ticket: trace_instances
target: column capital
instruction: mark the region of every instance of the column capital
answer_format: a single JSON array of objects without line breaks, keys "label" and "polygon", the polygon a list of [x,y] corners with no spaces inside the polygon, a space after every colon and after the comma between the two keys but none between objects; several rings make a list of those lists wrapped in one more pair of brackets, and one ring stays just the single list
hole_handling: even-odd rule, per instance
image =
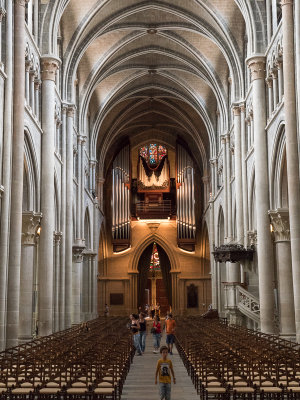
[{"label": "column capital", "polygon": [[85,249],[85,241],[83,240],[76,240],[76,242],[73,246],[73,255],[75,263],[81,263],[83,260],[83,253]]},{"label": "column capital", "polygon": [[63,236],[62,232],[55,231],[54,230],[53,235],[54,244],[58,245],[60,242],[62,238],[62,234]]},{"label": "column capital", "polygon": [[35,245],[35,241],[38,233],[37,232],[39,226],[42,218],[42,214],[41,213],[29,212],[23,212],[22,217],[22,244],[25,245]]},{"label": "column capital", "polygon": [[0,198],[1,200],[2,195],[4,192],[4,186],[0,185]]},{"label": "column capital", "polygon": [[15,4],[20,6],[25,7],[25,5],[30,1],[28,0],[15,0]]},{"label": "column capital", "polygon": [[252,246],[256,246],[257,244],[257,231],[255,230],[253,231],[248,231],[247,233],[249,244]]},{"label": "column capital", "polygon": [[290,241],[290,235],[289,214],[288,209],[278,209],[274,210],[271,210],[268,212],[270,216],[271,222],[275,236],[275,240],[278,241]]},{"label": "column capital", "polygon": [[6,12],[5,8],[1,7],[0,8],[0,22],[2,22],[2,19],[6,16]]},{"label": "column capital", "polygon": [[45,55],[41,57],[42,71],[42,81],[47,80],[51,80],[55,82],[56,72],[59,68],[61,62],[60,61],[57,57],[50,55]]},{"label": "column capital", "polygon": [[286,5],[293,5],[294,1],[295,0],[281,0],[281,4],[280,2],[281,7],[285,6]]},{"label": "column capital", "polygon": [[217,158],[211,158],[209,161],[211,165],[215,165],[217,162]]},{"label": "column capital", "polygon": [[241,113],[245,113],[246,109],[245,103],[243,102],[241,102],[240,105],[240,109]]},{"label": "column capital", "polygon": [[67,105],[66,106],[67,116],[71,118],[73,118],[75,114],[76,108],[77,107],[73,104],[69,104]]},{"label": "column capital", "polygon": [[268,88],[272,88],[273,84],[273,81],[271,77],[270,76],[266,78],[265,81],[268,87]]},{"label": "column capital", "polygon": [[265,78],[265,68],[266,60],[265,56],[259,55],[255,55],[247,59],[247,64],[250,69],[252,78],[252,80],[263,79]]},{"label": "column capital", "polygon": [[234,116],[238,116],[242,113],[241,112],[240,104],[233,104],[232,107],[232,109]]},{"label": "column capital", "polygon": [[29,71],[32,66],[33,65],[31,60],[26,60],[25,63],[25,69],[28,73]]},{"label": "column capital", "polygon": [[41,85],[41,80],[39,79],[35,79],[34,83],[35,89],[35,90],[39,90]]}]

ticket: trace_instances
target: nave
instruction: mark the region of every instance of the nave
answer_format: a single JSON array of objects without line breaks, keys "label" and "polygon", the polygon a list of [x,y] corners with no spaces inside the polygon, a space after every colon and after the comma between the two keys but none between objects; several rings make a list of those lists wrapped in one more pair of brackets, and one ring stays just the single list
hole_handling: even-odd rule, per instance
[{"label": "nave", "polygon": [[[158,388],[154,383],[156,363],[160,356],[152,353],[152,340],[149,323],[145,354],[141,357],[134,357],[135,350],[132,344],[132,337],[127,328],[127,319],[118,317],[102,317],[46,337],[38,338],[31,342],[12,348],[0,353],[0,400],[84,400],[113,400],[158,399]],[[300,398],[300,369],[298,345],[282,339],[275,335],[268,335],[237,326],[229,326],[224,319],[207,319],[199,317],[177,317],[176,344],[177,349],[169,357],[173,362],[177,384],[172,386],[172,400],[223,399],[271,400],[286,399],[292,400]],[[165,343],[164,335],[161,344]]]}]

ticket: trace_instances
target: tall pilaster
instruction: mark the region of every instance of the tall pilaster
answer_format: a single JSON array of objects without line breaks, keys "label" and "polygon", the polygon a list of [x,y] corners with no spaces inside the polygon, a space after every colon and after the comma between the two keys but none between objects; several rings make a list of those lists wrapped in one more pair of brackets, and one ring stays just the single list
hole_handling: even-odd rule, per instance
[{"label": "tall pilaster", "polygon": [[36,245],[36,240],[37,230],[40,224],[42,215],[40,213],[28,212],[23,212],[22,243],[22,251],[20,289],[20,313],[19,336],[19,342],[24,342],[32,340],[33,298],[34,274],[34,269]]},{"label": "tall pilaster", "polygon": [[253,107],[254,143],[255,168],[257,224],[257,229],[258,243],[257,247],[258,267],[259,283],[260,305],[261,327],[262,332],[269,333],[274,333],[275,329],[274,322],[274,278],[273,251],[270,230],[270,222],[268,213],[269,207],[268,165],[266,131],[265,133],[266,119],[265,80],[265,57],[261,56],[252,56],[248,61],[248,65],[251,71],[253,88],[252,87]]},{"label": "tall pilaster", "polygon": [[71,105],[67,108],[66,125],[66,218],[65,237],[66,235],[65,244],[65,327],[67,328],[71,326],[72,316],[72,275],[73,253],[73,129],[75,106]]},{"label": "tall pilaster", "polygon": [[73,257],[74,255],[72,274],[72,324],[79,324],[81,321],[81,276],[83,260],[83,254],[84,246],[80,245],[73,245]]},{"label": "tall pilaster", "polygon": [[295,86],[295,77],[294,30],[293,0],[282,0],[282,20],[283,42],[283,64],[284,86],[285,131],[286,137],[286,148],[287,168],[289,207],[290,230],[294,294],[295,316],[297,341],[300,342],[300,248],[300,189],[299,162],[297,128],[296,99]]},{"label": "tall pilaster", "polygon": [[53,331],[55,332],[59,331],[59,326],[60,296],[60,291],[61,265],[60,248],[62,236],[62,232],[54,232],[53,236],[54,254],[54,302],[53,300],[54,306],[53,323],[54,323],[53,327]]},{"label": "tall pilaster", "polygon": [[0,261],[0,351],[4,350],[6,343],[6,306],[7,280],[9,257],[9,232],[10,210],[11,178],[12,122],[13,75],[13,9],[12,0],[6,1],[6,37],[5,50],[6,71],[7,77],[5,83],[4,106],[4,126],[2,164],[3,162],[2,181],[3,186],[0,191],[2,196],[1,203],[0,230],[0,250],[1,254]]},{"label": "tall pilaster", "polygon": [[53,234],[55,229],[54,190],[54,162],[55,140],[55,78],[56,72],[59,66],[59,60],[51,56],[44,56],[42,59],[42,128],[43,132],[42,139],[42,157],[41,180],[41,209],[43,216],[41,225],[40,246],[39,285],[39,334],[42,336],[51,334],[53,331],[53,283],[54,273]]},{"label": "tall pilaster", "polygon": [[243,103],[240,108],[241,108],[241,162],[242,176],[243,198],[243,216],[244,238],[244,245],[247,246],[247,235],[249,223],[248,220],[248,196],[247,173],[246,159],[247,151],[246,131],[245,110],[245,106]]},{"label": "tall pilaster", "polygon": [[231,179],[231,161],[230,138],[230,134],[226,134],[225,137],[226,147],[226,162],[227,178],[226,182],[224,180],[224,185],[226,184],[227,186],[227,241],[231,241],[233,237],[232,226],[232,200]]},{"label": "tall pilaster", "polygon": [[7,292],[10,294],[7,297],[7,318],[6,341],[6,346],[11,347],[18,344],[19,312],[20,269],[21,253],[22,212],[23,182],[24,152],[24,115],[25,67],[25,0],[16,0],[14,3],[14,71],[13,75],[14,79],[13,114],[13,130],[12,153],[11,195],[11,204],[10,232],[9,239],[10,243],[9,256],[8,281]]},{"label": "tall pilaster", "polygon": [[289,339],[295,336],[295,323],[294,304],[293,289],[292,266],[290,241],[290,237],[289,214],[287,209],[279,209],[269,212],[275,237],[277,269],[278,278],[279,300],[280,322],[280,335],[289,338]]},{"label": "tall pilaster", "polygon": [[66,272],[65,267],[65,261],[66,255],[65,251],[66,247],[66,188],[66,163],[67,165],[66,151],[67,113],[67,105],[62,103],[62,126],[61,130],[62,138],[61,142],[62,144],[61,155],[62,159],[61,182],[61,227],[62,235],[60,247],[60,265],[59,306],[59,329],[61,330],[65,329],[65,276]]},{"label": "tall pilaster", "polygon": [[[228,206],[228,186],[227,182],[229,178],[228,179],[227,173],[228,169],[227,168],[227,159],[226,142],[226,138],[224,134],[221,138],[222,149],[223,155],[223,166],[224,164],[223,171],[223,177],[224,197],[224,235],[226,239],[228,235],[228,212],[227,214]],[[218,243],[219,246],[222,243]]]},{"label": "tall pilaster", "polygon": [[235,186],[236,208],[236,238],[238,243],[243,243],[244,237],[244,230],[243,223],[244,225],[243,214],[243,195],[242,172],[242,156],[241,133],[241,110],[240,105],[236,105],[233,107],[234,121],[234,147],[235,169]]}]

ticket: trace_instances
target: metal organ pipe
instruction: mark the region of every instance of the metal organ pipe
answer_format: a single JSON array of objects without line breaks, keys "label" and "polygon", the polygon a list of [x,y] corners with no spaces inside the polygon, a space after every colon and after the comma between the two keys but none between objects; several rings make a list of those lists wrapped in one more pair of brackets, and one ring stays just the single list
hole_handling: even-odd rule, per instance
[{"label": "metal organ pipe", "polygon": [[112,201],[112,229],[113,239],[119,240],[117,239],[129,240],[130,234],[130,191],[128,187],[130,176],[130,147],[128,145],[119,152],[113,163]]},{"label": "metal organ pipe", "polygon": [[195,200],[194,189],[195,191],[194,182],[194,168],[193,161],[184,147],[179,144],[177,146],[177,181],[178,185],[177,192],[177,223],[178,239],[194,239],[196,230],[195,219],[195,205],[194,198]]}]

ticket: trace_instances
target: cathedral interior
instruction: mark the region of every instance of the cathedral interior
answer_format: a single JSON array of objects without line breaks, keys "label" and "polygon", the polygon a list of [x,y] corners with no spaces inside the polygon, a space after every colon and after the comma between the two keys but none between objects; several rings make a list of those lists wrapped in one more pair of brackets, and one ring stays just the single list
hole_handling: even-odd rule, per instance
[{"label": "cathedral interior", "polygon": [[229,325],[243,327],[300,343],[300,179],[299,175],[300,111],[300,2],[295,0],[0,0],[0,238],[0,351],[29,342],[37,338],[54,334],[103,315],[107,306],[111,317],[126,316],[148,305],[160,303],[162,315],[171,310],[175,316],[195,318],[214,309]]}]

